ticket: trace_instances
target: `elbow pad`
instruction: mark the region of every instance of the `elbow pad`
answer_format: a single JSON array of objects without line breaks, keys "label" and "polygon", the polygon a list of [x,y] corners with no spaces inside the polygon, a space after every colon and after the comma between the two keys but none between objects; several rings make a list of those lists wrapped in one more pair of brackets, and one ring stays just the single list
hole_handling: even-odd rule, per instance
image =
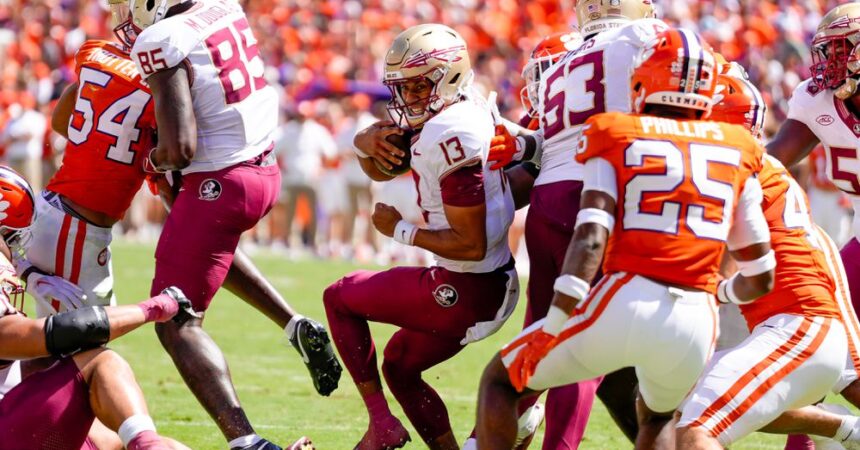
[{"label": "elbow pad", "polygon": [[108,342],[110,337],[110,326],[107,314],[102,306],[90,306],[50,316],[46,319],[44,329],[47,350],[52,356],[62,357],[72,355],[81,351],[98,347]]}]

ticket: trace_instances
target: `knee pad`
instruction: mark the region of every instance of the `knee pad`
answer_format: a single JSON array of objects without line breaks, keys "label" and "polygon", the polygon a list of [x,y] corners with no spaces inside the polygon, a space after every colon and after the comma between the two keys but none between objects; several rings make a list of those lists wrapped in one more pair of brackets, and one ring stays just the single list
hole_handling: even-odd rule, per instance
[{"label": "knee pad", "polygon": [[54,356],[60,357],[72,355],[81,351],[98,347],[108,342],[110,337],[110,326],[107,314],[102,306],[91,306],[50,316],[45,321],[44,330],[47,350]]}]

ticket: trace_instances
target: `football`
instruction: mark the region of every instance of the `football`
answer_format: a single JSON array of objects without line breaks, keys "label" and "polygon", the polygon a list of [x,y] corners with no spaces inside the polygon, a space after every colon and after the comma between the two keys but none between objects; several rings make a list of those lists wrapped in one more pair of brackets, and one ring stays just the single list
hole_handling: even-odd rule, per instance
[{"label": "football", "polygon": [[391,169],[388,169],[383,166],[377,161],[373,160],[377,168],[383,173],[390,176],[398,176],[406,173],[410,170],[411,166],[410,164],[412,155],[411,148],[412,140],[416,133],[410,130],[403,130],[401,134],[392,134],[386,137],[387,141],[396,147],[402,150],[405,154],[401,159],[401,163],[392,167]]}]

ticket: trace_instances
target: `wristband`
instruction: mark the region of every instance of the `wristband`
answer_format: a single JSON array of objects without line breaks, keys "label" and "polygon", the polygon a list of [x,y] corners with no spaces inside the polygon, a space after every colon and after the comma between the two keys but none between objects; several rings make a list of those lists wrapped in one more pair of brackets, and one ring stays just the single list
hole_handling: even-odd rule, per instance
[{"label": "wristband", "polygon": [[577,215],[575,229],[579,226],[586,223],[593,223],[604,227],[611,236],[615,223],[615,218],[608,212],[602,209],[596,208],[586,208],[580,210]]},{"label": "wristband", "polygon": [[153,157],[158,147],[153,147],[147,155],[147,158],[144,164],[144,171],[151,173],[164,173],[168,171],[164,169],[159,168],[155,163]]},{"label": "wristband", "polygon": [[416,235],[419,229],[417,226],[404,220],[400,220],[396,225],[393,236],[393,239],[398,242],[407,245],[412,246]]},{"label": "wristband", "polygon": [[359,157],[363,159],[369,158],[370,156],[355,146],[353,146],[353,152]]},{"label": "wristband", "polygon": [[564,327],[564,325],[570,317],[568,313],[565,312],[560,308],[554,305],[551,305],[546,317],[542,330],[546,333],[553,336],[558,336]]},{"label": "wristband", "polygon": [[590,290],[590,284],[582,279],[572,275],[560,275],[555,281],[553,288],[555,292],[580,300],[584,299]]},{"label": "wristband", "polygon": [[740,274],[746,277],[752,277],[769,271],[775,268],[777,264],[774,251],[770,250],[767,254],[757,259],[750,261],[736,261],[738,269]]},{"label": "wristband", "polygon": [[516,150],[513,156],[513,160],[520,161],[524,158],[526,151],[528,147],[528,140],[523,136],[516,136],[515,140],[516,142]]},{"label": "wristband", "polygon": [[718,301],[724,304],[732,303],[738,305],[744,305],[752,302],[750,301],[742,301],[737,295],[734,290],[734,283],[737,278],[737,273],[731,277],[720,282],[717,289],[717,297]]}]

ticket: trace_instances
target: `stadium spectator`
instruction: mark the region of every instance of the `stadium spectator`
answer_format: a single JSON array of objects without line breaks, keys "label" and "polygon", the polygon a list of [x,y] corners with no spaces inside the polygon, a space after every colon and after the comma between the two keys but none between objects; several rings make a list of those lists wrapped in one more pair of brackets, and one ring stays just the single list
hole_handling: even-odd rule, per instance
[{"label": "stadium spectator", "polygon": [[[383,99],[388,93],[378,82],[387,44],[402,29],[420,22],[446,22],[463,35],[471,51],[481,91],[498,90],[501,113],[507,117],[518,117],[521,111],[518,93],[522,85],[520,72],[525,56],[539,38],[571,27],[575,22],[573,0],[538,0],[525,3],[512,0],[465,1],[459,0],[325,0],[242,0],[256,35],[261,56],[269,65],[266,77],[277,84],[282,106],[323,98],[345,105],[358,92],[372,99]],[[844,0],[716,0],[696,2],[685,0],[661,0],[657,2],[661,17],[671,24],[697,29],[716,49],[747,67],[753,83],[760,88],[771,112],[766,129],[772,131],[786,118],[787,100],[795,86],[809,75],[808,44],[823,13]],[[84,39],[111,38],[105,5],[97,0],[46,0],[26,2],[17,0],[0,2],[0,134],[8,127],[10,107],[23,94],[29,95],[41,107],[61,92],[63,87],[74,80],[73,56]],[[346,106],[345,113],[330,117],[329,133],[336,135],[353,126],[360,109]],[[345,160],[340,174],[351,187],[349,160]],[[347,220],[343,238],[350,242],[354,224]],[[345,217],[354,218],[354,200],[348,200]],[[317,227],[313,213],[307,234],[313,236]],[[348,193],[366,195],[366,186]],[[284,235],[283,230],[273,230],[273,235]],[[310,210],[316,212],[315,199]]]},{"label": "stadium spectator", "polygon": [[25,91],[20,94],[18,102],[9,107],[10,118],[2,134],[2,141],[5,147],[4,162],[26,178],[36,190],[41,186],[42,174],[42,168],[41,163],[47,125],[47,119],[36,107],[36,100],[30,93]]}]

